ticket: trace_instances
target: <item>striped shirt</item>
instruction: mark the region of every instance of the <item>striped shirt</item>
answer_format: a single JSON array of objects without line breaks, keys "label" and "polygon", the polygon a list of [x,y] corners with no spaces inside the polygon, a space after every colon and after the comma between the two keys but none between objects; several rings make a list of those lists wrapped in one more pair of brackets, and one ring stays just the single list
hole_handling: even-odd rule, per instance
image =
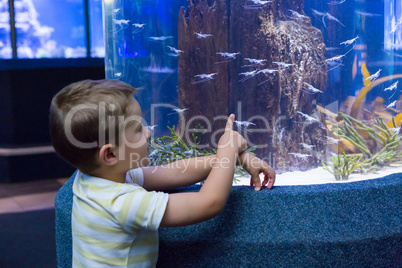
[{"label": "striped shirt", "polygon": [[142,188],[143,182],[143,170],[139,168],[127,172],[126,183],[119,183],[104,179],[90,176],[77,171],[73,186],[72,232],[73,242],[73,267],[152,267],[156,266],[159,242],[158,237],[158,229],[166,208],[168,200],[168,194],[160,192],[149,192]]}]

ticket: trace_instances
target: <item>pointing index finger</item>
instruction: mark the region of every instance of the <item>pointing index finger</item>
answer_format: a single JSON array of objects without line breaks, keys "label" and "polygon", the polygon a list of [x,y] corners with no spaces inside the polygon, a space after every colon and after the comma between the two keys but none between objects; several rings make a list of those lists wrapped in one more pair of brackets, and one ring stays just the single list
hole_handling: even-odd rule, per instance
[{"label": "pointing index finger", "polygon": [[228,119],[226,124],[225,131],[232,130],[233,130],[233,123],[235,116],[234,114],[231,114]]}]

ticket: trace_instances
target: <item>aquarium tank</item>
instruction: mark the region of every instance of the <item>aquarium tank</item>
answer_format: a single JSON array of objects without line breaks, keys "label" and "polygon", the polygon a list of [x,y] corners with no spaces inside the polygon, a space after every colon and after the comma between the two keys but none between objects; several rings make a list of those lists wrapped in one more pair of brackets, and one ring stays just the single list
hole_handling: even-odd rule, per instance
[{"label": "aquarium tank", "polygon": [[136,95],[142,107],[144,124],[153,130],[154,148],[173,148],[177,155],[194,155],[194,152],[213,153],[230,112],[236,115],[236,128],[246,139],[251,151],[268,162],[278,173],[309,170],[320,167],[332,173],[337,180],[346,180],[352,172],[377,172],[386,166],[401,165],[402,77],[402,5],[400,0],[158,0],[103,0],[106,77],[127,82],[138,89]]}]

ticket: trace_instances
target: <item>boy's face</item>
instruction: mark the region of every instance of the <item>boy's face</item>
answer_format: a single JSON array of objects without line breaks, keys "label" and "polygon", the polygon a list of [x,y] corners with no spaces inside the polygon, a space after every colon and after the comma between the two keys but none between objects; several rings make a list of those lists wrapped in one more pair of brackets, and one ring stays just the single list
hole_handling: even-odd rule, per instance
[{"label": "boy's face", "polygon": [[138,102],[133,98],[133,103],[131,108],[132,112],[130,117],[126,119],[130,123],[125,128],[125,132],[120,143],[119,150],[119,158],[121,163],[124,164],[124,168],[128,170],[144,166],[148,166],[150,162],[149,157],[149,139],[151,135],[151,131],[142,125],[142,117],[141,108]]}]

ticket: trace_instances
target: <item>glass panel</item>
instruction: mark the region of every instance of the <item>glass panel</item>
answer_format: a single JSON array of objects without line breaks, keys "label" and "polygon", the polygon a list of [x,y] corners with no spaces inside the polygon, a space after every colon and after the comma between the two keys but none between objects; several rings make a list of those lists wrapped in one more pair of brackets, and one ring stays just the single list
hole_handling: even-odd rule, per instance
[{"label": "glass panel", "polygon": [[57,1],[49,0],[15,0],[16,25],[17,37],[17,54],[19,58],[67,58],[86,57],[85,26],[84,5],[83,0],[61,0]]},{"label": "glass panel", "polygon": [[378,178],[386,172],[401,172],[400,168],[389,171],[389,164],[400,163],[402,108],[401,86],[402,72],[402,24],[400,0],[364,0],[354,1],[344,0],[242,1],[120,0],[104,0],[106,50],[106,78],[120,79],[142,89],[136,95],[143,109],[144,119],[148,125],[157,125],[153,136],[158,137],[169,133],[166,126],[173,127],[189,145],[194,129],[204,128],[199,146],[211,150],[216,147],[227,117],[231,112],[236,115],[237,129],[246,139],[250,146],[256,146],[255,153],[274,167],[278,173],[312,170],[321,177],[330,176],[327,182],[352,178],[363,179],[375,169],[379,170]]},{"label": "glass panel", "polygon": [[90,12],[90,20],[91,42],[91,56],[94,57],[104,57],[105,55],[104,37],[103,32],[102,8],[102,0],[90,0],[89,4]]},{"label": "glass panel", "polygon": [[0,58],[1,58],[5,59],[12,58],[12,51],[11,44],[9,14],[8,0],[0,0]]}]

